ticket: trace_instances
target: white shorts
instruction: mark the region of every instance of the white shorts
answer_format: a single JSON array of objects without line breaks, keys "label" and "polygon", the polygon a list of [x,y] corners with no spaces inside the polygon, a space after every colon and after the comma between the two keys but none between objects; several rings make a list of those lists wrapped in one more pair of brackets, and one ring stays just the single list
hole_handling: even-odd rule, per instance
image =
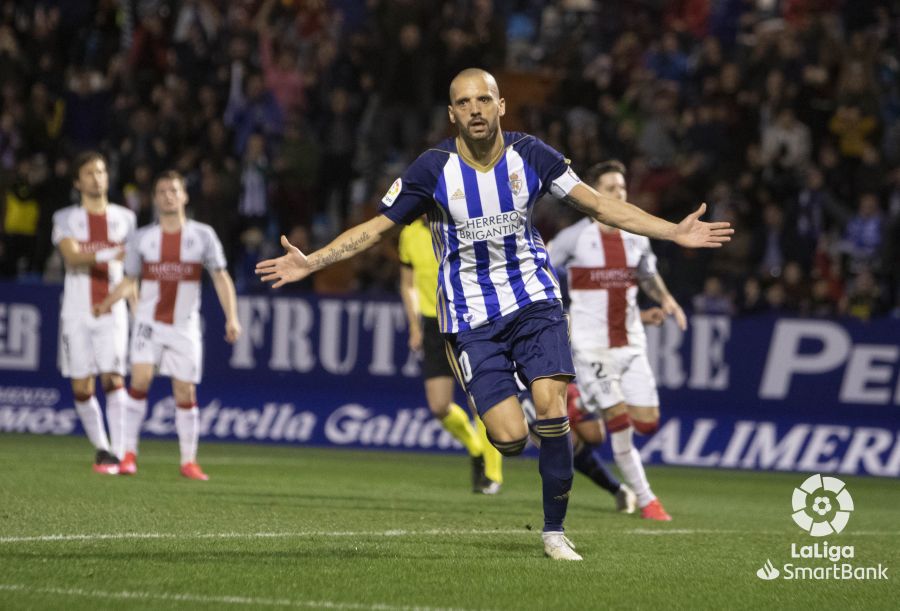
[{"label": "white shorts", "polygon": [[127,366],[128,318],[125,308],[98,317],[89,314],[81,316],[60,318],[60,329],[58,359],[59,369],[64,377],[75,379],[90,378],[102,373],[113,373],[125,376]]},{"label": "white shorts", "polygon": [[149,364],[156,366],[160,374],[180,381],[199,384],[202,376],[202,340],[199,325],[194,325],[187,327],[179,327],[155,321],[148,322],[137,320],[132,334],[130,358],[132,365]]},{"label": "white shorts", "polygon": [[585,408],[594,413],[601,409],[607,409],[623,402],[631,406],[654,407],[659,406],[659,401],[656,382],[644,349],[632,346],[586,350],[579,350],[574,353],[574,360],[576,368],[576,380]]}]

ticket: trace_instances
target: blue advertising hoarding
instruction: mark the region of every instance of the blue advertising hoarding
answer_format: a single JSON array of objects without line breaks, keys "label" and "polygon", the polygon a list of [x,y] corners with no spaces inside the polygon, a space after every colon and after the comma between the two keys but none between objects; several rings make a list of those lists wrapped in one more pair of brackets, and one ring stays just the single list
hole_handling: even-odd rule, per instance
[{"label": "blue advertising hoarding", "polygon": [[[889,318],[868,323],[766,316],[733,319],[724,316],[694,315],[685,334],[672,324],[648,329],[649,355],[659,383],[663,417],[660,430],[651,438],[638,440],[645,461],[653,463],[762,470],[813,471],[900,477],[900,322]],[[204,297],[205,349],[204,377],[199,390],[201,438],[233,441],[425,451],[458,451],[460,446],[428,415],[416,357],[408,351],[405,316],[399,299],[364,296],[331,298],[302,293],[239,295],[239,313],[245,334],[234,347],[225,343],[223,318],[213,291]],[[0,284],[0,432],[28,432],[38,434],[80,434],[68,382],[60,377],[56,364],[60,286]],[[159,378],[152,389],[144,437],[174,437],[174,408],[167,381]]]}]

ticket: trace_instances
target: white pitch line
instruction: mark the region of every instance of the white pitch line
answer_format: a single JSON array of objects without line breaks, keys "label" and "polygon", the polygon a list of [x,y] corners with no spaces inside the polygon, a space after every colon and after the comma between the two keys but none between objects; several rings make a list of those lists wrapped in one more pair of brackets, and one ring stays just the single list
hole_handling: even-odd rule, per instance
[{"label": "white pitch line", "polygon": [[36,588],[15,584],[0,584],[0,591],[5,591],[57,595],[71,597],[81,597],[123,600],[150,600],[175,602],[283,607],[307,607],[312,608],[380,611],[466,611],[458,608],[453,609],[417,606],[398,606],[380,603],[371,604],[357,603],[344,603],[332,601],[318,601],[262,598],[237,596],[209,596],[190,594],[144,592],[134,591],[109,592],[97,590],[86,590],[78,588],[66,588],[44,587]]},{"label": "white pitch line", "polygon": [[[114,540],[164,540],[231,539],[320,538],[337,537],[341,538],[354,537],[360,538],[436,536],[534,535],[538,532],[524,529],[487,529],[455,530],[451,529],[407,530],[398,529],[381,531],[313,531],[240,533],[236,532],[210,533],[159,533],[155,532],[143,533],[112,533],[58,534],[23,536],[8,536],[0,537],[0,543],[61,542]],[[740,535],[789,536],[789,532],[781,531],[724,530],[706,529],[657,529],[639,528],[612,533],[578,530],[570,531],[576,536],[583,534],[622,534],[640,536]],[[900,536],[900,531],[860,531],[847,533],[848,536]]]}]

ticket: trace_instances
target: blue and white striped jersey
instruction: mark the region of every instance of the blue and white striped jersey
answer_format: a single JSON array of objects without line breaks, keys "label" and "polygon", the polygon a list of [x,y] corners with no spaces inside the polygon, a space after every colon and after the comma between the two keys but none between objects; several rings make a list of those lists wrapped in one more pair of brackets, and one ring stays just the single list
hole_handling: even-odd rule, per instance
[{"label": "blue and white striped jersey", "polygon": [[535,301],[560,298],[559,286],[542,239],[532,223],[532,210],[537,199],[548,191],[562,198],[580,181],[562,155],[535,137],[523,133],[503,132],[505,151],[491,167],[476,167],[458,154],[454,138],[450,138],[422,154],[392,186],[384,197],[379,211],[394,222],[408,224],[423,214],[428,214],[432,235],[432,243],[439,265],[438,292],[438,316],[442,332],[455,333],[471,329],[509,314]]}]

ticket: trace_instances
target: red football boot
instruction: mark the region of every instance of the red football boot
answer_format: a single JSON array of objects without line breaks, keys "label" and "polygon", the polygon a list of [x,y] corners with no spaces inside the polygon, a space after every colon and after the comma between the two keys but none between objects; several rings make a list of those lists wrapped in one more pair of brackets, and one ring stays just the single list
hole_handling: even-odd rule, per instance
[{"label": "red football boot", "polygon": [[655,499],[641,509],[641,518],[646,519],[660,521],[670,521],[672,520],[671,516],[667,513],[658,499]]},{"label": "red football boot", "polygon": [[119,474],[126,475],[133,475],[137,473],[136,456],[134,452],[127,452],[119,465]]},{"label": "red football boot", "polygon": [[182,465],[180,471],[181,475],[190,479],[203,481],[207,481],[209,478],[202,470],[198,464],[193,462]]}]

